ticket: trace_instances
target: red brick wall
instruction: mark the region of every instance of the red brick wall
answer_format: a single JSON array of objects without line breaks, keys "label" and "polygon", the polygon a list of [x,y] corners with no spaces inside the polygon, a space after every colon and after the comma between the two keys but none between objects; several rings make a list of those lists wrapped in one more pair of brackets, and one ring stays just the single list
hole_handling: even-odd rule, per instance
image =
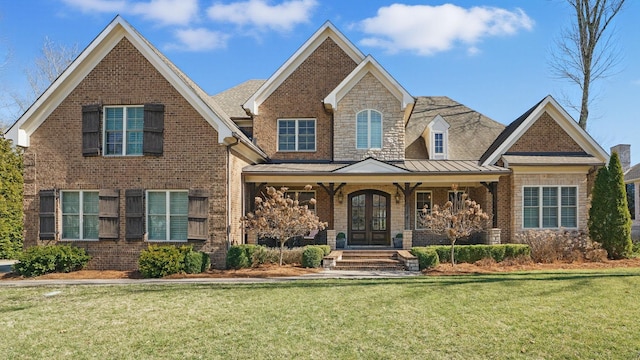
[{"label": "red brick wall", "polygon": [[[308,160],[332,160],[332,132],[333,125],[332,116],[325,111],[322,101],[357,65],[332,39],[328,38],[263,102],[259,109],[259,115],[254,118],[253,126],[253,133],[258,145],[274,160],[284,160],[301,159]],[[277,152],[277,122],[278,118],[316,118],[316,152]]]},{"label": "red brick wall", "polygon": [[584,151],[556,122],[546,111],[540,117],[512,146],[507,152],[580,152]]},{"label": "red brick wall", "polygon": [[[126,189],[205,189],[209,191],[209,240],[190,242],[194,247],[211,253],[214,266],[223,267],[226,254],[226,208],[227,158],[225,146],[217,144],[217,133],[137,50],[128,40],[123,39],[82,81],[31,136],[31,145],[24,155],[30,160],[27,168],[31,181],[25,185],[25,246],[38,244],[38,191],[44,189],[120,189],[120,237],[117,241],[77,242],[72,243],[85,248],[93,258],[88,266],[97,269],[136,269],[139,251],[149,246],[147,242],[125,240],[125,202],[124,193]],[[82,157],[82,105],[91,104],[113,105],[142,104],[153,102],[165,104],[164,154],[159,157],[144,156],[130,157]]]}]

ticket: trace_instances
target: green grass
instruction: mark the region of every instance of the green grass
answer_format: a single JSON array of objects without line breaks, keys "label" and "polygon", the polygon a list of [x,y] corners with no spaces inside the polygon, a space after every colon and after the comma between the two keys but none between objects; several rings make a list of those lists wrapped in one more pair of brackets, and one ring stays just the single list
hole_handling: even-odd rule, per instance
[{"label": "green grass", "polygon": [[[468,276],[424,277],[382,280],[326,280],[248,284],[86,286],[0,288],[0,353],[7,359],[45,358],[50,359],[247,359],[341,358],[350,359],[528,359],[638,359],[640,351],[640,269],[616,269],[604,271],[560,271]],[[57,296],[44,296],[53,291],[61,291]]]}]

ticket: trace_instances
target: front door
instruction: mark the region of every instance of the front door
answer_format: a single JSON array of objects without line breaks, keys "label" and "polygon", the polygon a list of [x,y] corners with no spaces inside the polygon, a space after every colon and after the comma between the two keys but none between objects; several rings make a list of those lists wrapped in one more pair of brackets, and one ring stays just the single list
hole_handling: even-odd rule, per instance
[{"label": "front door", "polygon": [[390,195],[381,191],[371,190],[362,190],[349,195],[349,230],[348,245],[363,246],[376,245],[390,246],[390,232],[389,227],[390,221]]}]

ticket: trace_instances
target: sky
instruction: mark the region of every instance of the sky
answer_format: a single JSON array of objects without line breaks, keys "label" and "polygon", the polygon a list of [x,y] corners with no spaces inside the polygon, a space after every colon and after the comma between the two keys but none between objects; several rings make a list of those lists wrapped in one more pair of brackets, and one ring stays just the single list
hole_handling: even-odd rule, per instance
[{"label": "sky", "polygon": [[[565,0],[480,0],[452,1],[309,0],[0,0],[0,104],[8,104],[8,93],[25,91],[29,86],[25,72],[40,55],[45,38],[59,45],[84,49],[118,13],[208,93],[215,94],[251,79],[268,79],[326,20],[330,21],[365,54],[371,54],[412,96],[447,96],[503,124],[507,125],[550,93],[576,121],[579,114],[567,104],[567,99],[579,104],[580,98],[578,85],[553,76],[549,63],[562,29],[570,27],[574,17]],[[632,164],[640,163],[640,116],[635,109],[640,97],[640,1],[628,0],[622,12],[617,15],[611,28],[620,57],[614,74],[593,84],[588,132],[607,151],[615,144],[631,144]],[[0,110],[0,118],[15,117],[16,109],[4,105]]]}]

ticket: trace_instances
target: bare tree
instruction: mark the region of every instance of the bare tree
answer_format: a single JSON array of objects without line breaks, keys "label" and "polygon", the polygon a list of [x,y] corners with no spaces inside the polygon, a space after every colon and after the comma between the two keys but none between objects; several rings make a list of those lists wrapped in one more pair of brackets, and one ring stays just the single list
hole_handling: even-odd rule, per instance
[{"label": "bare tree", "polygon": [[446,235],[450,242],[451,246],[451,260],[452,266],[455,265],[454,248],[456,241],[460,238],[469,236],[473,233],[485,229],[489,217],[475,201],[468,199],[468,195],[464,192],[458,191],[458,186],[454,184],[452,187],[453,193],[453,199],[445,203],[442,207],[434,205],[430,214],[425,206],[422,210],[419,220],[425,228],[437,233]]},{"label": "bare tree", "polygon": [[[285,186],[278,190],[273,187],[267,187],[266,192],[262,197],[255,197],[256,210],[252,213],[248,213],[242,220],[245,229],[256,232],[259,237],[266,237],[278,239],[280,243],[280,266],[282,266],[283,253],[284,247],[288,240],[293,237],[306,235],[313,230],[322,230],[327,226],[327,222],[321,222],[317,216],[310,210],[306,204],[301,204],[298,198],[293,199],[285,195],[288,189]],[[311,198],[310,204],[315,204],[315,199]],[[310,190],[311,186],[307,185],[304,190]]]},{"label": "bare tree", "polygon": [[13,92],[10,94],[20,113],[26,111],[31,105],[58,77],[78,55],[78,48],[77,44],[70,46],[56,43],[49,38],[45,36],[40,56],[36,58],[33,65],[25,70],[29,86],[23,93]]},{"label": "bare tree", "polygon": [[613,74],[620,58],[620,54],[610,33],[605,35],[610,26],[613,19],[623,7],[625,0],[566,0],[575,12],[576,17],[570,28],[563,30],[560,38],[556,43],[557,49],[551,54],[550,65],[552,71],[555,75],[578,85],[582,91],[580,105],[570,104],[570,106],[580,111],[579,124],[581,128],[586,129],[589,114],[590,88],[593,83],[599,79],[605,78]]}]

